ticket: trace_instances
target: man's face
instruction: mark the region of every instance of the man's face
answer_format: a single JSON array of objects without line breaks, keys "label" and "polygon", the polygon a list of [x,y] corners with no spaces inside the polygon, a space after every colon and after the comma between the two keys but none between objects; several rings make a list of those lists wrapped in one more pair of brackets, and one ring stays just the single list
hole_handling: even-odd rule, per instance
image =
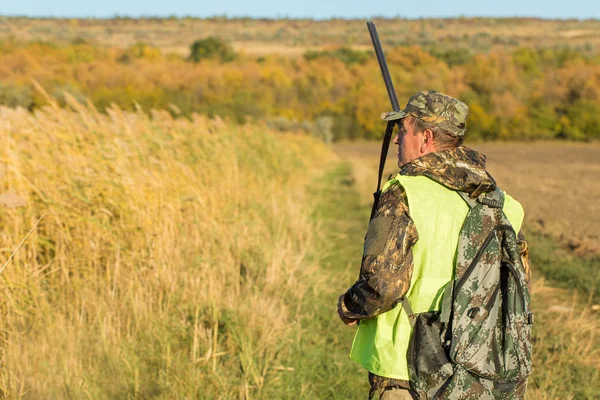
[{"label": "man's face", "polygon": [[422,133],[415,134],[414,128],[412,127],[408,118],[403,118],[398,125],[399,129],[393,141],[394,144],[398,145],[398,165],[400,168],[406,164],[414,160],[422,155],[421,148],[423,141]]}]

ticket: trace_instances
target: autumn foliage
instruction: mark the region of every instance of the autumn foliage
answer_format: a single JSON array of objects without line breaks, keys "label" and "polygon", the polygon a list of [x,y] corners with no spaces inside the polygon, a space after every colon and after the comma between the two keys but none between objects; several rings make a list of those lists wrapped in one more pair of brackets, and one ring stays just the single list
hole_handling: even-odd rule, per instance
[{"label": "autumn foliage", "polygon": [[[216,56],[196,49],[200,57],[165,54],[149,44],[137,43],[125,49],[95,46],[82,41],[60,46],[45,42],[21,42],[9,39],[0,43],[0,104],[35,109],[47,102],[32,84],[33,79],[63,104],[65,91],[81,102],[90,102],[102,111],[113,104],[124,109],[168,109],[174,114],[188,116],[195,112],[225,118],[240,123],[255,119],[266,119],[272,126],[315,132],[326,138],[375,138],[382,136],[383,124],[378,116],[390,108],[374,54],[342,47],[329,50],[306,52],[303,57],[232,55],[229,48],[210,42]],[[462,99],[471,107],[468,129],[470,138],[512,140],[567,138],[577,140],[600,139],[600,115],[596,111],[600,103],[600,56],[565,47],[539,49],[526,47],[478,53],[462,48],[447,49],[402,46],[388,49],[387,57],[398,96],[402,105],[415,92],[425,89],[435,89]]]}]

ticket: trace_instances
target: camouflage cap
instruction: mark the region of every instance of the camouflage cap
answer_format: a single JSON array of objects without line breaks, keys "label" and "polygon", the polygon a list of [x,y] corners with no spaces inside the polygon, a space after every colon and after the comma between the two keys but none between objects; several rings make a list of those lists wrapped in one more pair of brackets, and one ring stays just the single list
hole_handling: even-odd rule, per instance
[{"label": "camouflage cap", "polygon": [[452,97],[433,90],[426,90],[413,95],[409,100],[404,110],[398,111],[394,111],[382,114],[381,119],[388,121],[399,120],[409,115],[438,126],[457,138],[464,136],[466,128],[466,122],[469,110],[467,105],[459,100]]}]

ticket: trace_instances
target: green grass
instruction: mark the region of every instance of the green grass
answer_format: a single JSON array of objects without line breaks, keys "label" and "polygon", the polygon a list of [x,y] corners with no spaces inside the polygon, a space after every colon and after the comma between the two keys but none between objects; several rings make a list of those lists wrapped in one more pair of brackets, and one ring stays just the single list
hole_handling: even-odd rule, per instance
[{"label": "green grass", "polygon": [[528,232],[526,237],[530,245],[530,257],[534,274],[541,274],[552,286],[557,287],[576,290],[587,298],[591,297],[592,301],[596,303],[600,300],[600,258],[582,259],[562,248],[550,237],[533,232]]},{"label": "green grass", "polygon": [[358,274],[362,252],[362,243],[369,215],[368,210],[360,205],[359,196],[353,183],[349,165],[341,164],[314,182],[311,191],[314,208],[313,218],[321,224],[316,252],[320,254],[321,264],[314,273],[310,288],[300,304],[296,305],[298,324],[295,328],[296,334],[289,346],[283,367],[294,369],[279,372],[279,378],[261,392],[261,398],[296,399],[364,399],[368,392],[367,372],[348,358],[355,328],[343,325],[336,313],[337,298],[354,282]]}]

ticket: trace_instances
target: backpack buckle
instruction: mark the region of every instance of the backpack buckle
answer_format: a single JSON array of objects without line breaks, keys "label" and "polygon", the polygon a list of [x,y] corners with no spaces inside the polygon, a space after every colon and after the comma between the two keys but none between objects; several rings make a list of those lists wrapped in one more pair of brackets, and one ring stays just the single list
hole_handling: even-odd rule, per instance
[{"label": "backpack buckle", "polygon": [[527,321],[528,325],[532,325],[534,322],[534,314],[530,312],[530,313],[527,314]]},{"label": "backpack buckle", "polygon": [[486,190],[489,190],[489,184],[484,183],[480,183],[470,194],[470,198],[472,199],[476,199],[478,197],[482,194],[486,192]]}]

